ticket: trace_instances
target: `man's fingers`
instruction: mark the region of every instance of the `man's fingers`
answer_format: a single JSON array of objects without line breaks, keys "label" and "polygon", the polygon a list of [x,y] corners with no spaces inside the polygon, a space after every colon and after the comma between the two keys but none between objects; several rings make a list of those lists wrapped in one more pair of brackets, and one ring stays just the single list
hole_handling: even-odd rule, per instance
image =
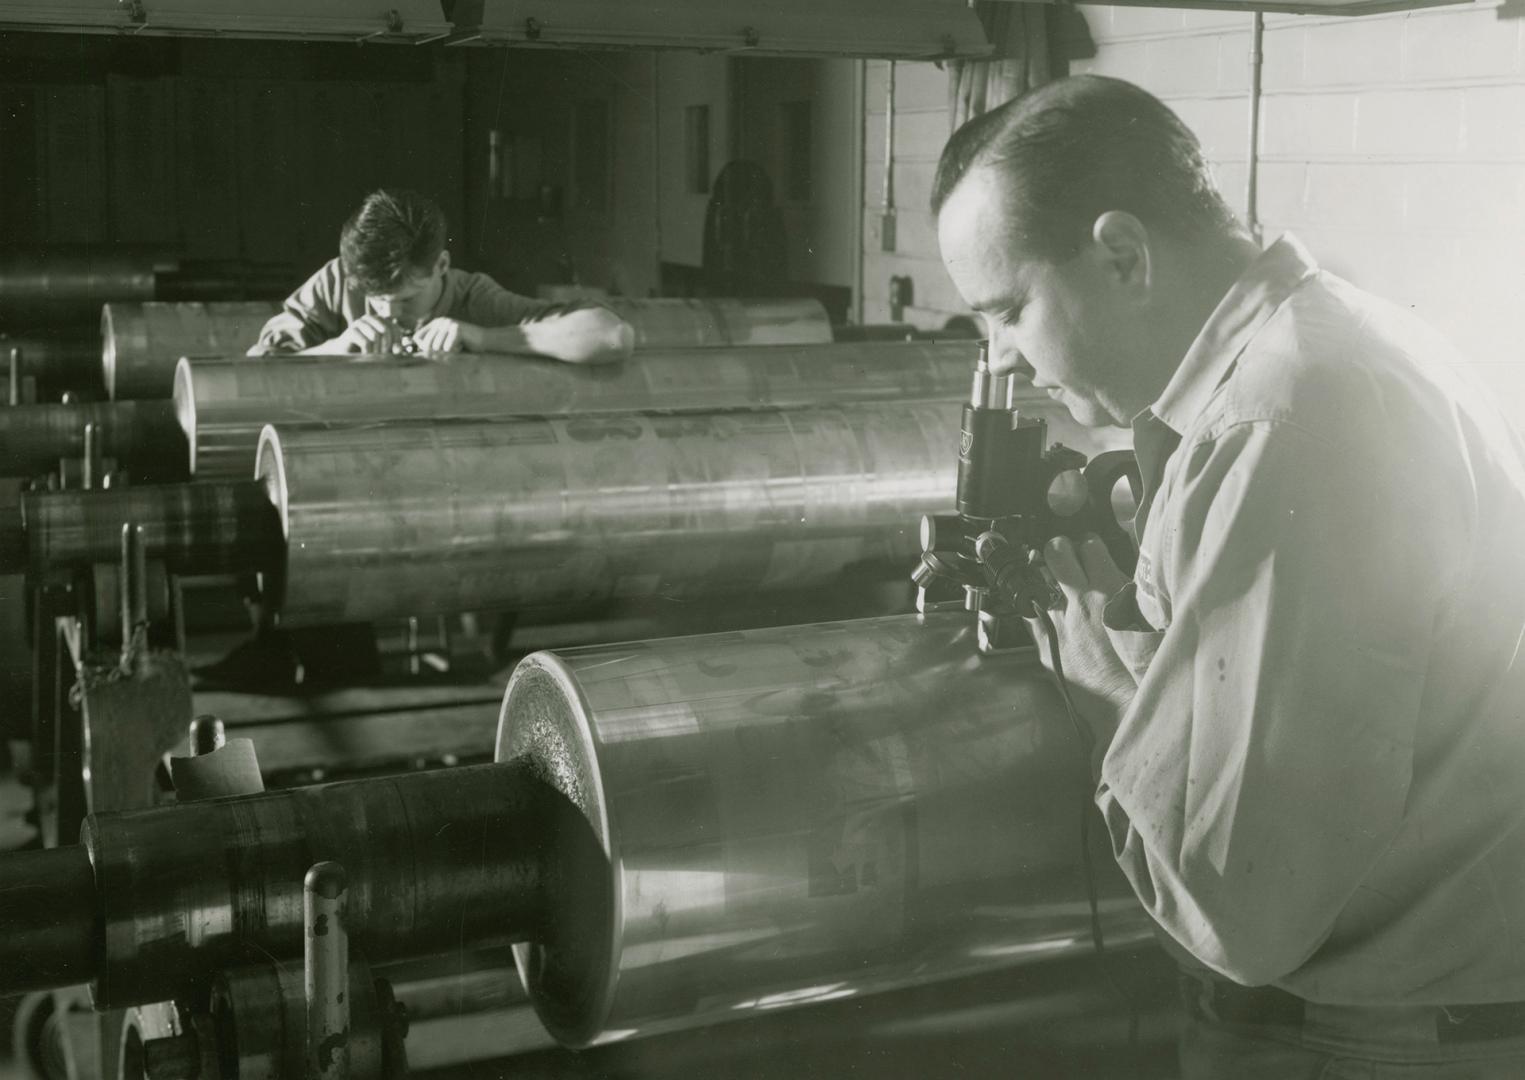
[{"label": "man's fingers", "polygon": [[1118,567],[1104,541],[1096,534],[1087,534],[1078,545],[1079,562],[1091,586],[1109,596],[1115,593],[1127,584],[1128,578]]},{"label": "man's fingers", "polygon": [[1067,536],[1055,536],[1044,546],[1043,561],[1061,588],[1068,594],[1072,594],[1086,587],[1088,580],[1074,543]]}]

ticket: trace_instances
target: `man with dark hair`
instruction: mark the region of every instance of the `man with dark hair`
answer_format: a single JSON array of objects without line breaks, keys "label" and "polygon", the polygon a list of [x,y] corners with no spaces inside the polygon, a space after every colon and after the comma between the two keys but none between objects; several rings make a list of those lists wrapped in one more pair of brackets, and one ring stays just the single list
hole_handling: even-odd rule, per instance
[{"label": "man with dark hair", "polygon": [[285,301],[282,312],[267,322],[252,353],[388,353],[398,351],[443,355],[461,351],[529,354],[573,362],[598,362],[622,359],[631,352],[634,331],[614,312],[599,306],[570,306],[526,298],[505,290],[487,275],[451,268],[444,214],[432,200],[411,191],[382,189],[368,196],[341,229],[340,252]]},{"label": "man with dark hair", "polygon": [[1129,581],[1098,542],[1054,541],[1043,554],[1065,600],[1053,618],[1063,670],[1098,747],[1096,798],[1120,865],[1184,969],[1183,1070],[1188,1077],[1525,1077],[1525,729],[1525,448],[1497,409],[1455,378],[1445,344],[1411,315],[1321,270],[1291,236],[1261,251],[1218,195],[1195,138],[1161,101],[1122,81],[1081,76],[1046,85],[963,126],[945,148],[932,196],[943,259],[963,298],[986,320],[995,370],[1024,372],[1086,424],[1131,426],[1144,485],[1135,526],[1141,555]]}]

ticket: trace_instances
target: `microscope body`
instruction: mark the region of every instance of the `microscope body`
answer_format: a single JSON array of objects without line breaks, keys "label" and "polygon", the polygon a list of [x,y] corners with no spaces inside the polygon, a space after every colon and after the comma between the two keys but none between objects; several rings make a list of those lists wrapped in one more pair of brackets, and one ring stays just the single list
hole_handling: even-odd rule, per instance
[{"label": "microscope body", "polygon": [[1077,539],[1091,533],[1102,538],[1119,567],[1130,574],[1137,558],[1133,540],[1113,509],[1112,496],[1118,481],[1126,476],[1137,499],[1138,473],[1135,456],[1127,450],[1107,451],[1088,461],[1082,453],[1059,444],[1047,445],[1047,424],[1042,418],[1022,415],[1015,403],[1013,379],[990,372],[986,347],[982,344],[969,402],[964,407],[960,441],[956,514],[924,516],[921,527],[922,556],[911,576],[918,587],[917,606],[923,612],[958,604],[977,614],[979,650],[989,653],[1031,644],[1021,620],[1063,601],[1041,560],[1041,549],[1048,540],[1061,535]]}]

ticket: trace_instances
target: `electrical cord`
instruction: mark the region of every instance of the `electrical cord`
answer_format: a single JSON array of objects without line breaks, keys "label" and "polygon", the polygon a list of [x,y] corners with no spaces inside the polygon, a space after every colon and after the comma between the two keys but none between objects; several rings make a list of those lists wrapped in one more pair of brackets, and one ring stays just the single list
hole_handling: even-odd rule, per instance
[{"label": "electrical cord", "polygon": [[1127,1011],[1129,1052],[1135,1078],[1139,1073],[1139,1008],[1134,998],[1116,979],[1107,963],[1107,950],[1099,909],[1098,893],[1090,847],[1091,816],[1094,810],[1089,783],[1096,740],[1073,703],[1063,669],[1056,628],[1048,610],[1035,603],[1038,619],[1043,626],[1056,685],[1065,709],[1082,750],[1082,765],[1088,784],[1082,787],[1080,825],[1081,862],[1089,909],[1092,941],[1097,964],[1106,983]]}]

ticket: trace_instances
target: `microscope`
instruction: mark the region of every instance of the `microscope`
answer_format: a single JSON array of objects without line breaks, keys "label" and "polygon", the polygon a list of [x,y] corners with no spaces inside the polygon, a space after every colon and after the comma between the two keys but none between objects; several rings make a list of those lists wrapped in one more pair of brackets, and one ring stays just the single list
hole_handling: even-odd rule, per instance
[{"label": "microscope", "polygon": [[1047,421],[1018,409],[1014,378],[991,372],[987,342],[981,342],[970,398],[962,412],[955,514],[925,515],[921,522],[922,555],[911,576],[917,587],[917,609],[924,613],[958,604],[977,615],[977,640],[981,653],[993,653],[1031,644],[1021,620],[1062,603],[1062,597],[1042,563],[1041,548],[1054,536],[1099,535],[1119,567],[1130,574],[1137,558],[1133,540],[1113,509],[1113,491],[1125,476],[1136,504],[1140,487],[1137,461],[1130,450],[1105,451],[1088,461],[1084,454],[1057,443],[1047,446]]}]

